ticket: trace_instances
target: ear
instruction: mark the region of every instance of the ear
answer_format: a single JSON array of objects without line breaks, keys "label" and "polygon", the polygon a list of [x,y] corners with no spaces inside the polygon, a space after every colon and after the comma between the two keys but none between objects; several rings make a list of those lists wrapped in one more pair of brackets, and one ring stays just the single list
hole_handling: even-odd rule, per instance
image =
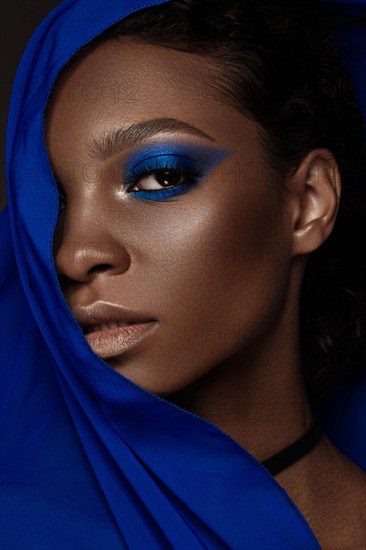
[{"label": "ear", "polygon": [[289,199],[293,237],[293,255],[310,253],[320,247],[330,234],[334,226],[338,212],[341,193],[341,175],[336,161],[330,150],[323,148],[319,148],[311,151],[304,159],[286,186],[290,192]]}]

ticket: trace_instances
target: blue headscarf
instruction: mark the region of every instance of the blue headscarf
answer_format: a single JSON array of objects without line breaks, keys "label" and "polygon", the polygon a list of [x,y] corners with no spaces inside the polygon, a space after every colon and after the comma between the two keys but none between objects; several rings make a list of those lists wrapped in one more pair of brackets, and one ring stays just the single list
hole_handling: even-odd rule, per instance
[{"label": "blue headscarf", "polygon": [[[18,68],[13,86],[8,118],[6,143],[7,205],[0,217],[0,305],[1,481],[0,546],[7,550],[41,550],[74,548],[89,550],[151,549],[172,548],[176,550],[199,549],[321,549],[306,519],[273,476],[244,448],[209,421],[145,390],[116,371],[93,352],[67,304],[59,286],[53,256],[53,234],[58,215],[58,192],[46,151],[43,130],[43,112],[52,86],[60,70],[77,50],[105,29],[134,11],[167,1],[105,0],[65,0],[45,18],[31,37]],[[362,378],[342,387],[334,400],[323,404],[321,413],[326,433],[344,453],[366,470],[366,371]],[[360,64],[355,73],[356,80],[366,73]]]}]

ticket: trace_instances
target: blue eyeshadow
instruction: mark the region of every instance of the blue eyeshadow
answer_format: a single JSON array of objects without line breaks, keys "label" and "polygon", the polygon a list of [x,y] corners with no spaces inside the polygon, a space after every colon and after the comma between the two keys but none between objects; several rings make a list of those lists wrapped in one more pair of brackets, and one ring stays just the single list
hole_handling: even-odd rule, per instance
[{"label": "blue eyeshadow", "polygon": [[[232,152],[228,149],[210,146],[188,144],[175,141],[168,137],[165,144],[152,144],[144,146],[133,152],[129,155],[126,161],[119,166],[119,173],[123,174],[124,184],[128,187],[134,187],[135,182],[162,169],[166,169],[185,173],[186,177],[183,183],[172,185],[166,188],[148,190],[128,191],[133,198],[154,201],[163,201],[187,193],[198,184],[207,179],[212,171]],[[66,201],[63,193],[59,188],[59,198]],[[66,208],[59,207],[59,217]]]},{"label": "blue eyeshadow", "polygon": [[133,187],[137,180],[156,171],[164,169],[182,171],[189,176],[184,183],[171,186],[165,189],[129,191],[135,199],[162,200],[188,192],[193,187],[198,183],[207,178],[210,172],[226,157],[231,153],[227,149],[180,143],[175,143],[170,140],[166,145],[157,144],[151,144],[146,146],[131,154],[123,166],[124,180],[125,184]]}]

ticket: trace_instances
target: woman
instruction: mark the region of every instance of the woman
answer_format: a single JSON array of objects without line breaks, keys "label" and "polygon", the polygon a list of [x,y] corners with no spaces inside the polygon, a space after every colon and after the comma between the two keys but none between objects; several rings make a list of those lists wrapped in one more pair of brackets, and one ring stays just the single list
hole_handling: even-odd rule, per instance
[{"label": "woman", "polygon": [[[210,2],[199,0],[78,2],[66,0],[39,25],[20,63],[10,106],[7,139],[8,205],[1,217],[2,243],[2,373],[5,415],[4,431],[2,539],[4,548],[237,548],[364,548],[366,541],[366,485],[361,388],[365,392],[364,273],[357,254],[366,204],[363,180],[365,164],[362,120],[336,48],[309,2]],[[340,414],[349,414],[349,424],[339,424]]]}]

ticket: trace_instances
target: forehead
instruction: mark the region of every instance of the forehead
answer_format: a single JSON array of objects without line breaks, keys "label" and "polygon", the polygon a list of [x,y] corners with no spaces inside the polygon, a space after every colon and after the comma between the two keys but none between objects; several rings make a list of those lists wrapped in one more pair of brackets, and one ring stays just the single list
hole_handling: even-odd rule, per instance
[{"label": "forehead", "polygon": [[91,139],[96,139],[112,130],[150,119],[161,118],[178,119],[199,128],[216,139],[221,144],[234,150],[245,143],[249,156],[255,157],[258,153],[254,148],[260,143],[257,139],[256,124],[242,114],[223,96],[218,83],[219,67],[206,57],[127,39],[118,42],[114,40],[84,50],[67,66],[58,79],[51,96],[46,115],[45,136],[51,161],[87,161],[87,152]]},{"label": "forehead", "polygon": [[139,105],[155,107],[163,100],[187,107],[189,103],[194,107],[202,106],[209,93],[212,100],[214,99],[220,68],[213,61],[206,57],[127,39],[121,41],[111,40],[80,52],[64,70],[58,79],[50,99],[49,111],[60,109],[65,113],[65,109],[77,112],[80,108],[94,112],[100,103],[104,106],[126,108],[130,106],[137,110]]}]

